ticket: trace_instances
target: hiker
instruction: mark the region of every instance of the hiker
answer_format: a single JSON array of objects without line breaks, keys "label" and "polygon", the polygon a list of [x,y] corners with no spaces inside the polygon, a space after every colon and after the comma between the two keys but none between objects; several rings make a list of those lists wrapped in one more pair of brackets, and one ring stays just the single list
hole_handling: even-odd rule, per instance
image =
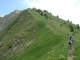
[{"label": "hiker", "polygon": [[72,42],[74,42],[72,37],[70,37],[68,41],[69,49],[72,50],[73,50],[73,47],[74,43]]}]

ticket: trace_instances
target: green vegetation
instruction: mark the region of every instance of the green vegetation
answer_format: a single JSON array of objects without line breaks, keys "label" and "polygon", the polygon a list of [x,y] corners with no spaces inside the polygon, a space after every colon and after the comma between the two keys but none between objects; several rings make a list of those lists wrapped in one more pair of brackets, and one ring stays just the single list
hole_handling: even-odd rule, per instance
[{"label": "green vegetation", "polygon": [[[16,19],[19,15],[20,11],[19,10],[15,10],[9,14],[4,16],[5,17],[0,17],[0,36],[3,35],[5,31],[10,27],[7,28],[7,26],[11,24],[12,25],[15,23],[12,24],[13,21],[15,20],[16,20]],[[15,22],[16,22],[17,21],[15,21]],[[3,33],[3,34],[2,34],[2,33]]]},{"label": "green vegetation", "polygon": [[77,29],[79,29],[79,24],[77,24]]},{"label": "green vegetation", "polygon": [[71,33],[72,32],[74,32],[74,29],[72,25],[69,25]]},{"label": "green vegetation", "polygon": [[32,9],[28,8],[30,9],[24,10],[23,10],[19,16],[7,27],[6,31],[3,35],[3,37],[1,37],[0,42],[0,59],[3,60],[67,60],[68,52],[68,39],[71,35],[74,39],[74,43],[75,41],[74,46],[75,47],[74,50],[73,55],[77,57],[74,58],[74,60],[79,60],[80,58],[80,52],[79,54],[80,48],[79,49],[80,45],[79,46],[80,40],[79,42],[80,38],[79,37],[80,33],[79,29],[75,28],[77,26],[75,25],[70,22],[66,22],[65,20],[58,18],[60,16],[56,17],[52,15],[52,14],[47,11],[46,10],[42,11],[39,9],[34,8]]}]

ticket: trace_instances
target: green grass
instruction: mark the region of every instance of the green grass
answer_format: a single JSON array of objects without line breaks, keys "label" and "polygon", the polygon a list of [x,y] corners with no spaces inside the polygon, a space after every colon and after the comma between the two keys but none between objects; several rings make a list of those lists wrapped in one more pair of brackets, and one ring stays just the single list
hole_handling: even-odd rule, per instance
[{"label": "green grass", "polygon": [[[72,32],[70,32],[70,28],[68,27],[70,23],[58,18],[47,13],[48,17],[52,18],[51,19],[47,18],[49,19],[44,18],[46,17],[39,14],[39,13],[32,10],[33,9],[30,9],[23,11],[21,16],[17,18],[19,19],[15,21],[10,25],[9,25],[8,29],[9,28],[2,38],[1,41],[3,41],[3,45],[1,49],[0,47],[0,51],[4,54],[2,55],[0,55],[1,56],[5,55],[6,53],[6,56],[2,58],[3,60],[7,59],[8,60],[67,60],[68,52],[68,40],[69,36],[73,36],[75,44],[74,42],[74,46],[75,46],[73,54],[76,56],[78,56],[73,59],[75,60],[79,60],[80,58],[79,59],[80,55],[79,50],[80,50],[79,48],[80,44],[79,46],[80,40],[79,42],[80,38],[79,37],[80,33],[78,29],[75,29],[75,33],[76,31],[77,33],[76,32],[74,36]],[[31,41],[34,40],[34,42],[32,42],[27,48],[26,45],[27,44]],[[17,45],[14,47],[9,47],[12,46],[15,42],[17,42]],[[22,40],[23,38],[24,42],[23,43],[19,42],[18,41],[18,40]],[[62,27],[60,26],[62,23]],[[74,24],[71,25],[75,26]],[[14,52],[13,50],[14,48]],[[64,24],[65,23],[67,24]],[[23,51],[20,51],[21,50]],[[9,51],[11,52],[8,52]]]},{"label": "green grass", "polygon": [[[31,46],[27,49],[27,51],[24,51],[24,53],[20,54],[20,56],[16,57],[13,60],[46,60],[46,59],[49,60],[48,57],[50,57],[50,59],[55,59],[56,60],[56,59],[59,59],[59,57],[60,55],[63,55],[65,58],[64,58],[66,60],[67,50],[66,50],[67,48],[64,46],[66,44],[62,43],[63,40],[63,37],[62,36],[54,35],[54,34],[52,34],[52,33],[46,30],[45,30],[45,26],[44,29],[41,30],[41,31],[37,32],[38,35],[36,41],[33,44],[31,44]],[[41,26],[40,25],[43,25],[39,23],[39,25],[37,25],[38,26],[38,28],[41,28]],[[59,48],[61,48],[60,50]],[[52,51],[54,51],[53,53]],[[51,56],[49,56],[51,54]],[[54,55],[54,58],[53,58]],[[61,43],[62,43],[62,44]],[[61,44],[61,45],[60,44]],[[59,49],[59,50],[58,49]],[[65,51],[66,51],[66,52]],[[48,55],[49,54],[49,55]],[[47,55],[48,55],[48,56]]]}]

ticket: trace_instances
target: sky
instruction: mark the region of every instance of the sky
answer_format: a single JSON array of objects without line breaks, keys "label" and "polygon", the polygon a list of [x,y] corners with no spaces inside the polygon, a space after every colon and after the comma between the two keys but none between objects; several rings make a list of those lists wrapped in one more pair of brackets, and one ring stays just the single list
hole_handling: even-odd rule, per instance
[{"label": "sky", "polygon": [[0,16],[3,16],[10,13],[11,12],[17,9],[18,10],[23,10],[29,8],[33,8],[34,7],[38,9],[46,10],[50,12],[55,16],[57,16],[57,15],[61,18],[65,20],[66,20],[70,19],[68,20],[72,21],[72,23],[76,24],[80,24],[80,20],[79,22],[80,18],[80,0],[0,0]]}]

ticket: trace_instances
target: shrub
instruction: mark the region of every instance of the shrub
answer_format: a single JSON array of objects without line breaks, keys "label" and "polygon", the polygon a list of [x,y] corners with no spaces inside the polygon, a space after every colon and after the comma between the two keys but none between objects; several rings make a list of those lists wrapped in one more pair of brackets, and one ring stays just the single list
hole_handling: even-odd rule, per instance
[{"label": "shrub", "polygon": [[70,26],[70,31],[73,32],[74,32],[74,29],[72,25],[70,23],[69,28]]},{"label": "shrub", "polygon": [[62,27],[62,23],[60,26]]},{"label": "shrub", "polygon": [[42,11],[41,13],[42,17],[44,15]]},{"label": "shrub", "polygon": [[1,43],[0,41],[0,47],[4,46],[3,45],[2,41]]},{"label": "shrub", "polygon": [[43,15],[47,18],[45,19],[48,19],[48,15],[46,14]]},{"label": "shrub", "polygon": [[77,29],[79,29],[79,24],[77,24]]},{"label": "shrub", "polygon": [[57,17],[58,18],[59,18],[58,14]]},{"label": "shrub", "polygon": [[11,44],[8,48],[10,48],[8,49],[12,48],[12,46]]},{"label": "shrub", "polygon": [[43,12],[39,9],[36,11],[39,13]]}]

